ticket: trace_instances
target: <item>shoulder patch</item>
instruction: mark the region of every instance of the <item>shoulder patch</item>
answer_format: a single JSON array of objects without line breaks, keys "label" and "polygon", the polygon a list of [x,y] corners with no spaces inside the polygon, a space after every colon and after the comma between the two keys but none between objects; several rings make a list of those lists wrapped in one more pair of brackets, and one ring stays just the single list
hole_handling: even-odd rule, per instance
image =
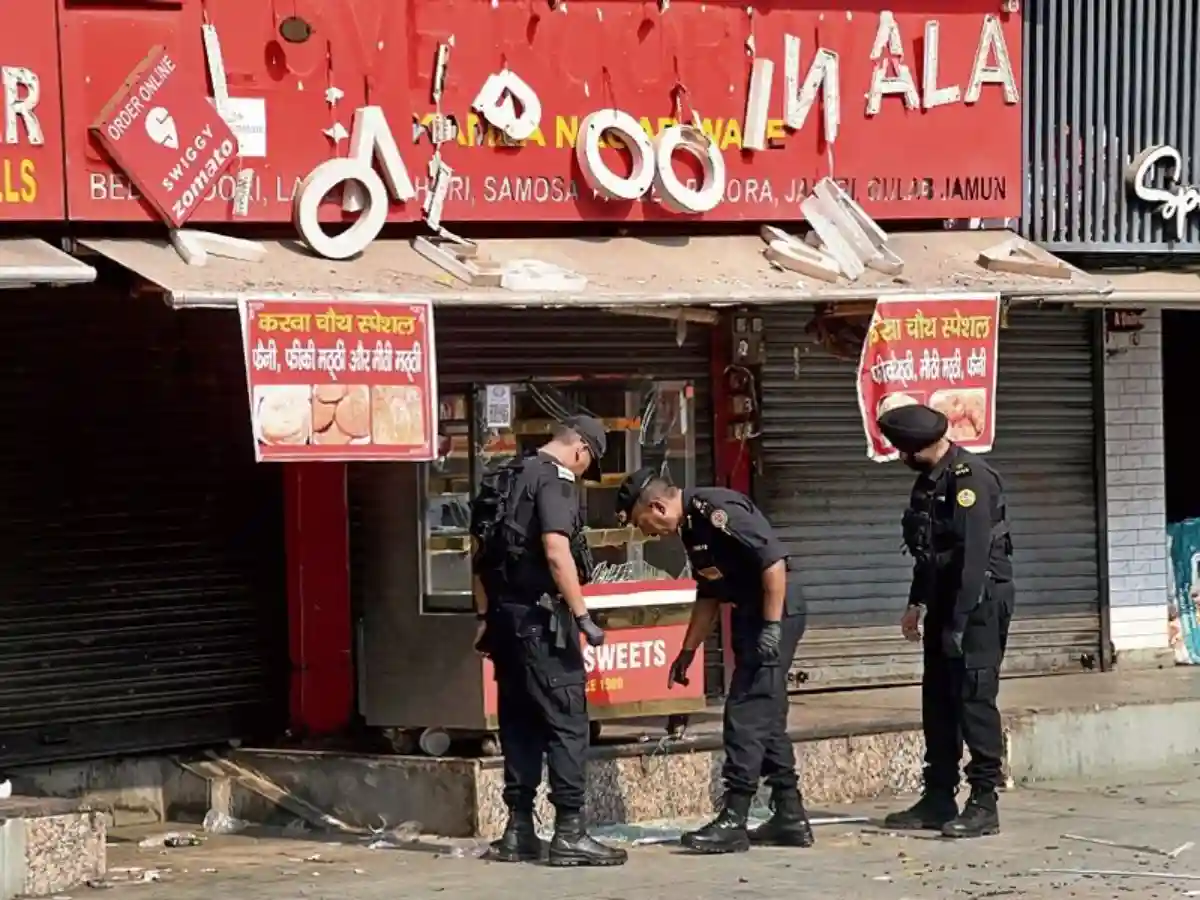
[{"label": "shoulder patch", "polygon": [[565,481],[574,482],[576,479],[574,473],[565,467],[555,462],[555,467],[558,478],[559,478]]},{"label": "shoulder patch", "polygon": [[960,463],[955,465],[952,473],[956,476],[965,476],[971,474],[971,467],[965,463]]},{"label": "shoulder patch", "polygon": [[976,495],[973,490],[964,488],[957,493],[956,500],[958,506],[965,508],[970,508],[976,503]]},{"label": "shoulder patch", "polygon": [[715,528],[724,529],[728,524],[728,515],[726,511],[722,509],[713,509],[710,515],[710,522]]}]

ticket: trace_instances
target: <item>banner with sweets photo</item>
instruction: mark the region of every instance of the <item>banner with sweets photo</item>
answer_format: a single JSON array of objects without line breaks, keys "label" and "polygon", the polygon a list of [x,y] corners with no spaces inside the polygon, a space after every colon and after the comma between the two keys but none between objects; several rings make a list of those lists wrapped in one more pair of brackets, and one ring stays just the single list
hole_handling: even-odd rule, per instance
[{"label": "banner with sweets photo", "polygon": [[252,427],[257,461],[427,461],[437,458],[438,410],[432,305],[417,301],[270,301],[250,299],[239,303],[244,341]]},{"label": "banner with sweets photo", "polygon": [[878,430],[877,418],[888,410],[908,404],[925,404],[944,413],[949,421],[948,437],[958,444],[978,454],[992,450],[995,432],[995,410],[1000,302],[999,294],[895,295],[877,302],[862,348],[858,371],[857,395],[870,459],[883,463],[898,458],[897,451]]}]

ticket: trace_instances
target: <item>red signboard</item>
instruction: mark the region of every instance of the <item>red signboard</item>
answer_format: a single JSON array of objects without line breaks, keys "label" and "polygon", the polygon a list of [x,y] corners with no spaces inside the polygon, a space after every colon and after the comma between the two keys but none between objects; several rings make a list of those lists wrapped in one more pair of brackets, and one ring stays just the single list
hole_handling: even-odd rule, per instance
[{"label": "red signboard", "polygon": [[426,302],[335,303],[311,301],[278,302],[249,300],[241,305],[253,429],[257,459],[270,461],[325,460],[430,460],[436,457],[437,413],[432,309]]},{"label": "red signboard", "polygon": [[[100,9],[61,0],[66,122],[79,135],[152,42],[177,48],[179,73],[191,93],[208,92],[200,30],[205,15],[220,35],[235,132],[243,146],[242,166],[253,170],[249,221],[290,222],[294,188],[320,161],[349,152],[355,110],[367,104],[382,107],[416,192],[415,200],[392,202],[392,220],[418,220],[430,185],[431,138],[423,127],[436,108],[430,93],[438,45],[452,41],[440,109],[455,118],[459,135],[442,146],[442,159],[454,172],[442,215],[445,220],[671,220],[681,217],[659,202],[656,189],[629,203],[600,200],[583,182],[575,151],[586,116],[602,109],[622,110],[655,137],[677,119],[699,122],[719,146],[727,175],[719,204],[699,217],[710,221],[800,219],[799,201],[821,176],[836,176],[869,213],[881,219],[1018,216],[1021,208],[1021,16],[1004,14],[996,0],[900,0],[887,4],[772,4],[766,7],[699,0],[674,0],[664,11],[659,4],[609,0],[552,5],[474,0],[302,0],[285,11],[312,28],[308,39],[293,20],[282,36],[284,11],[249,16],[239,0],[183,0],[172,9]],[[150,214],[127,179],[78,138],[67,148],[71,218],[83,220],[138,220]],[[519,147],[505,146],[471,108],[489,76],[508,67],[534,91],[542,107],[538,128]],[[755,58],[774,64],[766,96],[763,150],[746,150],[748,85]],[[196,211],[201,221],[232,221],[235,177],[226,173]],[[600,154],[620,174],[623,151],[609,147]],[[355,217],[330,202],[323,211],[328,220]],[[799,129],[786,126],[790,96],[794,121],[806,109]],[[677,152],[676,172],[695,175]]]},{"label": "red signboard", "polygon": [[159,45],[136,67],[98,115],[92,127],[95,136],[147,200],[170,225],[180,228],[193,214],[237,157],[237,141],[226,122],[207,99],[202,85],[185,76],[175,55]]},{"label": "red signboard", "polygon": [[58,34],[54,4],[29,3],[6,7],[4,25],[0,25],[0,221],[43,221],[64,219],[66,211],[63,168],[63,135],[60,102],[61,89],[58,58]]},{"label": "red signboard", "polygon": [[949,420],[949,437],[962,446],[980,453],[991,450],[995,433],[995,404],[1000,302],[997,294],[964,294],[941,296],[907,296],[878,301],[861,355],[858,373],[858,398],[868,444],[868,457],[880,462],[897,458],[896,450],[880,433],[876,421],[883,412],[904,404],[921,403],[944,412]]},{"label": "red signboard", "polygon": [[[681,648],[687,624],[616,629],[607,630],[605,643],[598,649],[583,645],[584,664],[587,673],[586,692],[588,703],[593,709],[676,700],[695,700],[704,698],[704,674],[702,654],[698,654],[689,671],[689,685],[668,688],[669,668]],[[484,667],[485,686],[484,695],[485,715],[496,715],[496,694],[493,670],[489,661]]]}]

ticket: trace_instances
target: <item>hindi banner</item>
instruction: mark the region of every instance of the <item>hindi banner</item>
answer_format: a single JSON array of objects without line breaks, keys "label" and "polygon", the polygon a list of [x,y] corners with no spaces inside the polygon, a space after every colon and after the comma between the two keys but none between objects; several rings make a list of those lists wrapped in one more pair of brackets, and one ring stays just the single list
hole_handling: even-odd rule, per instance
[{"label": "hindi banner", "polygon": [[240,303],[256,458],[260,461],[428,461],[437,457],[437,414],[436,363],[432,309],[428,302],[404,301],[391,302],[267,301],[250,299]]},{"label": "hindi banner", "polygon": [[881,463],[898,458],[897,450],[880,434],[876,419],[887,410],[903,405],[921,403],[942,411],[949,420],[948,436],[958,444],[979,454],[992,450],[995,432],[995,402],[1000,304],[999,294],[963,294],[947,295],[903,295],[878,301],[862,349],[858,373],[857,393],[870,458]]}]

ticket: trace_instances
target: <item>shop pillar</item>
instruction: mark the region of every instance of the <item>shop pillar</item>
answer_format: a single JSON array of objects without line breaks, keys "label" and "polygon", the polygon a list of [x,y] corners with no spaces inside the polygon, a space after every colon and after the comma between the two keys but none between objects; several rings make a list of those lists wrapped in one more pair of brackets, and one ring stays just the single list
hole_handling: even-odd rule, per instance
[{"label": "shop pillar", "polygon": [[[712,329],[712,345],[711,350],[714,441],[714,471],[716,484],[750,495],[752,457],[749,446],[745,442],[731,438],[732,410],[727,367],[732,363],[732,337],[727,318],[723,316],[721,322]],[[730,639],[730,624],[731,608],[723,603],[721,615],[722,650],[726,687],[733,670],[733,657]]]},{"label": "shop pillar", "polygon": [[345,464],[332,462],[284,463],[290,678],[290,726],[294,732],[311,735],[335,733],[350,726],[354,708],[354,680],[349,572],[348,514]]}]

